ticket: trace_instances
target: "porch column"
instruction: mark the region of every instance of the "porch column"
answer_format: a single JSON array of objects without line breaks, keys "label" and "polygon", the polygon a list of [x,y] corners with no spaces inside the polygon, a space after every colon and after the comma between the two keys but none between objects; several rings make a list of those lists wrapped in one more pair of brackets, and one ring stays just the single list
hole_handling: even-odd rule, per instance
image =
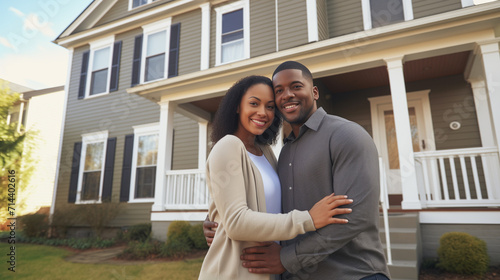
[{"label": "porch column", "polygon": [[392,105],[394,113],[395,124],[400,166],[403,199],[402,204],[402,209],[421,209],[421,205],[418,196],[418,191],[415,164],[411,133],[410,123],[403,70],[402,56],[394,58],[385,59],[387,66],[391,92]]},{"label": "porch column", "polygon": [[483,61],[485,78],[487,87],[491,116],[493,132],[495,139],[495,146],[500,149],[500,110],[493,107],[500,105],[500,62],[499,43],[497,39],[492,41],[479,44],[479,49],[481,53]]},{"label": "porch column", "polygon": [[173,102],[166,100],[162,100],[160,103],[160,126],[158,150],[157,167],[155,189],[154,203],[152,207],[152,211],[165,211],[166,170],[171,170],[172,154],[173,132],[174,113],[176,106]]},{"label": "porch column", "polygon": [[482,81],[470,81],[473,92],[475,106],[478,122],[482,145],[484,147],[492,147],[496,146],[494,134],[492,129],[491,114],[488,101],[488,94],[486,89],[486,85],[485,81],[481,80]]},{"label": "porch column", "polygon": [[203,170],[205,170],[205,166],[207,157],[207,133],[208,123],[207,121],[199,122],[201,121],[198,122],[199,128],[199,138],[198,159],[198,169]]}]

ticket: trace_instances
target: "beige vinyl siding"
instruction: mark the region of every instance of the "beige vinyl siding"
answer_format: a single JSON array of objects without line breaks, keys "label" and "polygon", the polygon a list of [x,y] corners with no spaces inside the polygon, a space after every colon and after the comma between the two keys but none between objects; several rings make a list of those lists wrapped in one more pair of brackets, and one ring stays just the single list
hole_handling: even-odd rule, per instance
[{"label": "beige vinyl siding", "polygon": [[461,9],[462,7],[461,0],[443,0],[439,1],[429,0],[413,0],[412,2],[414,18],[416,19],[424,17],[442,13],[454,10]]},{"label": "beige vinyl siding", "polygon": [[328,23],[329,37],[331,38],[364,30],[363,19],[361,1],[354,1],[332,0],[326,0],[327,2]]},{"label": "beige vinyl siding", "polygon": [[496,224],[468,224],[470,225],[462,224],[420,224],[421,231],[421,235],[423,243],[422,245],[423,259],[437,259],[437,250],[439,246],[439,240],[444,233],[453,232],[463,232],[468,233],[486,242],[488,250],[488,255],[490,256],[490,260],[497,260],[489,264],[492,265],[498,265],[498,260],[500,260],[500,238],[498,238],[498,234],[500,231],[500,225]]},{"label": "beige vinyl siding", "polygon": [[303,45],[308,43],[307,10],[306,5],[306,1],[300,0],[278,0],[278,23],[279,45],[279,49],[283,50],[298,46]]},{"label": "beige vinyl siding", "polygon": [[254,57],[274,52],[276,51],[276,33],[275,10],[275,1],[250,1],[250,56]]},{"label": "beige vinyl siding", "polygon": [[201,50],[201,9],[196,9],[196,10],[174,17],[171,24],[181,23],[180,29],[179,60],[179,66],[178,71],[179,75],[182,75],[198,71],[200,70]]},{"label": "beige vinyl siding", "polygon": [[173,152],[172,170],[193,169],[198,169],[198,142],[199,130],[198,123],[195,121],[178,113],[175,113],[174,120],[174,129]]},{"label": "beige vinyl siding", "polygon": [[318,28],[318,39],[320,40],[324,40],[329,38],[328,23],[328,14],[326,0],[317,0],[317,8]]},{"label": "beige vinyl siding", "polygon": [[112,8],[97,22],[96,26],[97,26],[117,20],[155,7],[172,1],[174,0],[163,0],[153,1],[152,3],[141,6],[136,8],[129,11],[128,9],[130,0],[118,0]]}]

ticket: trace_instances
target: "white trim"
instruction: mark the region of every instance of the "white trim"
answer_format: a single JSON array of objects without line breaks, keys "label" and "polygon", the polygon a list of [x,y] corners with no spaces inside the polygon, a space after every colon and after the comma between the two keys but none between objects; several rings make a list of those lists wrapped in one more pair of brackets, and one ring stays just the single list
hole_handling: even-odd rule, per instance
[{"label": "white trim", "polygon": [[[216,59],[215,66],[226,64],[250,58],[250,17],[249,0],[241,0],[221,7],[215,8],[216,14]],[[221,61],[222,57],[221,53],[222,45],[221,41],[222,33],[222,15],[239,9],[243,9],[243,29],[244,53],[242,58],[232,61],[222,63]]]},{"label": "white trim", "polygon": [[199,130],[198,151],[198,169],[203,170],[205,170],[207,156],[208,126],[208,122],[206,121],[204,122],[198,122]]},{"label": "white trim", "polygon": [[419,219],[421,224],[500,224],[500,212],[480,211],[461,211],[457,212],[453,211],[447,212],[436,211],[436,212],[427,211],[423,211],[419,213]]},{"label": "white trim", "polygon": [[[171,17],[149,24],[142,26],[143,30],[143,42],[141,58],[140,77],[140,84],[148,83],[164,79],[168,77],[168,70],[170,42],[170,30],[172,19]],[[149,81],[145,81],[146,66],[147,50],[149,40],[149,36],[163,31],[167,32],[166,33],[164,70],[163,77],[153,80]]]},{"label": "white trim", "polygon": [[[371,11],[370,0],[362,0],[362,6],[363,20],[364,30],[368,30],[373,28],[372,23],[372,16]],[[412,0],[402,0],[404,19],[405,21],[409,21],[414,19],[412,4]]]},{"label": "white trim", "polygon": [[86,20],[89,15],[93,13],[93,11],[104,1],[102,0],[95,0],[89,5],[87,9],[83,11],[81,15],[71,23],[71,25],[58,37],[63,37],[71,35],[75,29],[79,27],[82,22]]},{"label": "white trim", "polygon": [[495,141],[495,137],[492,129],[493,127],[491,121],[491,114],[488,102],[488,95],[485,80],[479,81],[469,81],[473,92],[475,109],[476,109],[477,118],[481,139],[482,145],[483,147],[496,146]]},{"label": "white trim", "polygon": [[[90,52],[88,64],[85,94],[84,98],[86,99],[108,94],[110,85],[112,65],[113,53],[114,48],[113,47],[115,37],[116,36],[112,35],[107,37],[98,39],[93,41],[89,43],[90,45]],[[92,76],[93,69],[94,57],[95,52],[106,48],[109,48],[108,67],[107,79],[105,92],[99,93],[92,95],[90,95]]]},{"label": "white trim", "polygon": [[[108,131],[100,131],[97,132],[82,134],[82,148],[81,152],[79,169],[78,180],[77,192],[75,204],[81,204],[102,203],[102,196],[104,173],[105,166],[107,147]],[[81,200],[82,185],[86,154],[87,146],[89,144],[98,143],[103,142],[103,150],[100,181],[98,199],[96,200]]]},{"label": "white trim", "polygon": [[[154,197],[148,198],[135,198],[136,177],[137,163],[137,159],[139,139],[142,136],[152,135],[159,134],[159,123],[152,123],[148,124],[133,126],[134,132],[134,140],[133,149],[131,170],[131,174],[129,194],[129,201],[127,202],[133,203],[137,203],[154,202]],[[157,144],[160,145],[160,143]]]},{"label": "white trim", "polygon": [[69,92],[69,88],[71,75],[70,75],[72,67],[74,49],[69,47],[68,52],[68,62],[66,74],[67,72],[65,87],[64,91],[65,91],[62,116],[60,132],[60,136],[59,143],[57,160],[55,174],[53,195],[52,199],[52,203],[50,209],[49,222],[52,222],[53,215],[55,212],[55,208],[58,186],[59,170],[61,166],[61,161],[64,131],[65,122],[67,111],[67,107]]},{"label": "white trim", "polygon": [[211,8],[210,3],[205,3],[200,6],[202,12],[201,35],[201,51],[200,66],[200,70],[204,70],[209,68],[210,52],[210,16]]},{"label": "white trim", "polygon": [[307,17],[308,37],[308,42],[314,42],[319,40],[318,29],[318,28],[317,5],[316,0],[306,0]]},{"label": "white trim", "polygon": [[152,212],[151,215],[151,222],[172,221],[182,220],[185,221],[203,221],[205,220],[208,213],[208,211],[198,211],[194,212]]},{"label": "white trim", "polygon": [[461,0],[461,3],[463,8],[471,6],[472,6],[476,5],[474,4],[474,0]]}]

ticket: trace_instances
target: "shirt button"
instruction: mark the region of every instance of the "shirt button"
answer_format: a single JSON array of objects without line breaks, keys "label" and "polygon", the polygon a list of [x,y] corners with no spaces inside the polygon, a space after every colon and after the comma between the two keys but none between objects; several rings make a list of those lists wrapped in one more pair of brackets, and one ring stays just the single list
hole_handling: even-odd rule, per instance
[{"label": "shirt button", "polygon": [[289,163],[289,166],[292,166],[292,163]]},{"label": "shirt button", "polygon": [[292,190],[292,187],[289,187],[289,190]]}]

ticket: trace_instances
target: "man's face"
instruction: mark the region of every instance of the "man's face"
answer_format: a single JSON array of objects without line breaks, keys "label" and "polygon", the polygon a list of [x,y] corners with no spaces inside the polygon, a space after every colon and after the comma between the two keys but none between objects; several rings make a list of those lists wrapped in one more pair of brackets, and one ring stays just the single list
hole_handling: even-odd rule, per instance
[{"label": "man's face", "polygon": [[273,76],[273,85],[276,105],[286,121],[293,125],[303,125],[307,120],[317,109],[316,101],[319,97],[319,93],[317,87],[313,86],[312,81],[304,77],[301,70],[295,69],[287,69],[279,72]]}]

